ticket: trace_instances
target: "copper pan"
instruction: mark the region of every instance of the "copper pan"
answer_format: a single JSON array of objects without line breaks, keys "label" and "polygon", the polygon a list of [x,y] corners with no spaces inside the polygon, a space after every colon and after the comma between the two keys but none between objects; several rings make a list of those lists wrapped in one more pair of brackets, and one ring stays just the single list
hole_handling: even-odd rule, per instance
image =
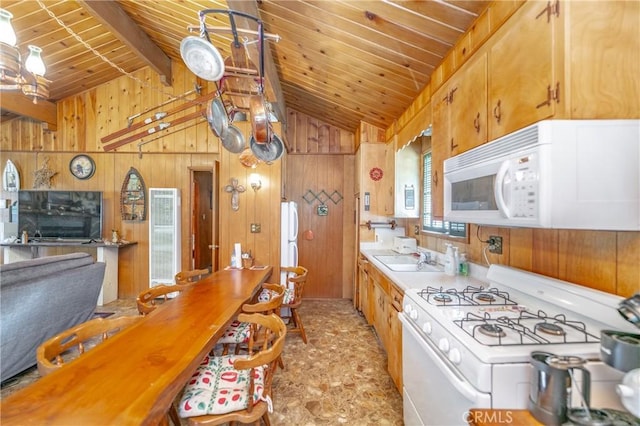
[{"label": "copper pan", "polygon": [[263,95],[253,95],[250,99],[250,109],[251,117],[252,133],[256,143],[261,144],[265,144],[269,141],[268,120],[266,109],[265,107]]}]

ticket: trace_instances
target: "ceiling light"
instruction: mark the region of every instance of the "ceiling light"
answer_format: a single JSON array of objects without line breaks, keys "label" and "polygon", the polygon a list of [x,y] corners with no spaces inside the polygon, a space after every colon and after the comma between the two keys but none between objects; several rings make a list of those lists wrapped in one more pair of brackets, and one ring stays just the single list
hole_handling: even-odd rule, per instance
[{"label": "ceiling light", "polygon": [[42,49],[36,46],[30,45],[28,47],[29,51],[23,67],[22,62],[22,58],[16,44],[17,40],[15,32],[11,24],[11,20],[13,16],[10,12],[4,9],[0,9],[0,90],[5,91],[14,91],[21,90],[25,95],[33,97],[35,103],[40,99],[47,99],[49,96],[49,85],[50,81],[44,78],[46,67],[41,57]]}]

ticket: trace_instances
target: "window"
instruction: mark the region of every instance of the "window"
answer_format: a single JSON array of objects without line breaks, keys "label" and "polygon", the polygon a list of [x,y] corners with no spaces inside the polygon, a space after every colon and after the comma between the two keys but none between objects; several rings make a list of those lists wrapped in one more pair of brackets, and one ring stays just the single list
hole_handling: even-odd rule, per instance
[{"label": "window", "polygon": [[466,237],[466,224],[458,222],[450,222],[434,219],[432,213],[432,190],[431,186],[432,160],[431,152],[426,152],[423,157],[423,205],[422,230],[426,232],[434,232],[449,235],[455,237]]}]

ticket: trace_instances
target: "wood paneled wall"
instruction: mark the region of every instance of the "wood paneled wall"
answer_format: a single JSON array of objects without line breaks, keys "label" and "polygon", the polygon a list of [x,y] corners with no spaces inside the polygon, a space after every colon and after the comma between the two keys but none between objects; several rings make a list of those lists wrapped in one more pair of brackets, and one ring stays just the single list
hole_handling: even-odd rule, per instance
[{"label": "wood paneled wall", "polygon": [[[354,180],[354,155],[293,155],[286,158],[286,168],[287,200],[298,202],[299,216],[299,264],[309,269],[309,274],[305,290],[305,298],[349,298],[353,296],[352,288],[355,259],[355,204],[353,196]],[[328,214],[324,216],[318,215],[317,209],[322,200],[328,206]],[[319,196],[320,200],[314,199],[311,193],[320,195],[321,191],[332,196],[335,203],[323,194]]]},{"label": "wood paneled wall", "polygon": [[[124,240],[137,241],[136,245],[120,250],[119,298],[134,298],[149,285],[148,262],[148,220],[141,222],[121,221],[119,199],[122,183],[129,168],[134,166],[141,174],[147,187],[177,187],[181,192],[182,269],[190,269],[190,212],[191,170],[215,170],[217,161],[221,163],[218,195],[220,222],[220,266],[229,265],[230,243],[240,242],[255,254],[259,263],[279,265],[279,207],[281,186],[281,171],[280,160],[272,165],[261,164],[256,171],[264,176],[262,189],[254,194],[247,181],[250,170],[240,165],[237,156],[221,148],[218,138],[213,135],[205,120],[194,120],[153,134],[110,152],[104,152],[100,138],[127,127],[129,116],[149,110],[133,121],[137,123],[156,112],[174,109],[182,100],[160,107],[155,107],[168,99],[168,94],[179,95],[194,88],[195,78],[183,65],[174,63],[172,88],[163,86],[154,73],[147,69],[134,74],[145,84],[123,77],[74,97],[59,102],[57,132],[44,131],[41,124],[22,118],[0,123],[0,165],[10,159],[17,165],[22,179],[22,188],[31,189],[34,182],[34,172],[41,167],[45,158],[49,158],[49,167],[57,172],[52,181],[52,189],[101,190],[104,198],[103,236],[108,237],[112,229],[117,229]],[[69,160],[79,152],[88,153],[96,163],[96,173],[92,178],[82,181],[74,178],[69,171]],[[248,190],[240,196],[240,211],[231,212],[230,195],[223,191],[231,176],[236,177]],[[262,224],[261,234],[249,234],[249,221]],[[238,123],[248,142],[249,123]],[[16,199],[17,194],[1,192],[0,198]],[[176,115],[172,119],[196,111],[194,107]],[[208,93],[208,87],[203,87],[203,93]],[[138,142],[149,142],[139,146]]]},{"label": "wood paneled wall", "polygon": [[289,154],[352,154],[355,152],[354,145],[354,134],[311,117],[292,109],[287,109],[287,121],[286,140],[289,145]]}]

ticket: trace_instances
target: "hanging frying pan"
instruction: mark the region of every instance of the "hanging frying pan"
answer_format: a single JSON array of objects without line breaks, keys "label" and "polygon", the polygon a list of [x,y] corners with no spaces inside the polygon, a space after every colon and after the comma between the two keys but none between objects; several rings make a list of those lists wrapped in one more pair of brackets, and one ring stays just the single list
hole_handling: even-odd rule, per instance
[{"label": "hanging frying pan", "polygon": [[221,142],[223,147],[229,151],[233,153],[238,154],[242,152],[245,148],[245,140],[243,135],[239,128],[233,125],[229,125],[226,132],[225,136],[221,138]]},{"label": "hanging frying pan", "polygon": [[224,76],[224,60],[218,50],[206,39],[194,36],[188,36],[182,40],[180,47],[181,56],[186,66],[197,76],[205,80],[212,81],[218,81]]},{"label": "hanging frying pan", "polygon": [[229,123],[227,113],[222,100],[219,95],[211,101],[207,106],[207,119],[213,133],[220,138],[224,138],[228,131]]},{"label": "hanging frying pan", "polygon": [[250,141],[250,146],[251,150],[258,159],[268,163],[278,160],[283,155],[284,151],[284,145],[281,139],[276,135],[272,133],[271,142],[264,144],[259,144],[252,135]]}]

